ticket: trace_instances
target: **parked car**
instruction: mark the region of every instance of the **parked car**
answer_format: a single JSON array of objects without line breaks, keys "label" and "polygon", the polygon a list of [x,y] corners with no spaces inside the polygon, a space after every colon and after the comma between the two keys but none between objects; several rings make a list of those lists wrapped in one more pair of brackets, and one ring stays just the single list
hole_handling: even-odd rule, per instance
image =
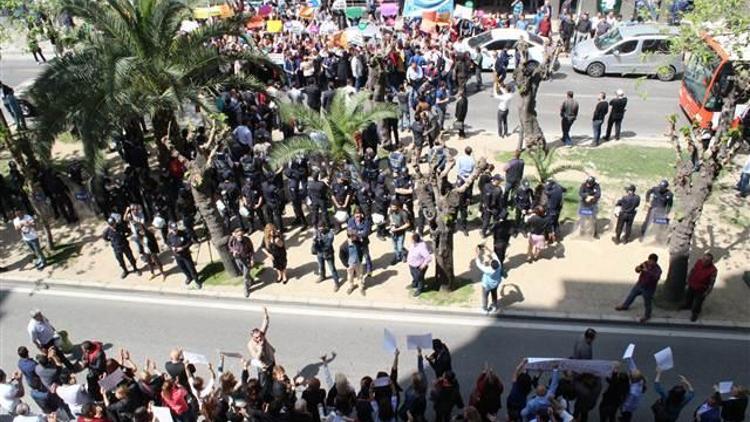
[{"label": "parked car", "polygon": [[619,26],[601,36],[581,42],[574,47],[571,58],[574,70],[587,73],[590,77],[600,77],[606,74],[621,74],[656,75],[661,81],[671,81],[684,70],[681,55],[673,54],[670,49],[670,39],[677,35],[678,28],[657,24],[636,24]]},{"label": "parked car", "polygon": [[[488,71],[493,69],[495,61],[492,52],[499,52],[506,48],[510,57],[508,66],[508,70],[514,69],[516,65],[515,56],[515,47],[519,40],[524,39],[529,45],[529,55],[532,65],[539,65],[544,59],[544,39],[541,37],[523,30],[512,28],[499,28],[487,31],[466,39],[455,46],[456,51],[460,52],[469,53],[470,57],[475,60],[477,52],[475,48],[479,47],[482,55],[482,69]],[[559,62],[555,62],[554,68],[555,70],[559,68]]]}]

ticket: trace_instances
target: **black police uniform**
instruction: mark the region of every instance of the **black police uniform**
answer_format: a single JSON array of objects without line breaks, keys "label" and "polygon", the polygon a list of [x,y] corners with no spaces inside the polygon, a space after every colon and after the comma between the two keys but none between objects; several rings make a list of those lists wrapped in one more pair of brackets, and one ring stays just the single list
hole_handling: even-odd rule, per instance
[{"label": "black police uniform", "polygon": [[361,183],[355,193],[356,201],[358,207],[362,210],[363,214],[368,221],[371,221],[371,217],[373,198],[373,193],[371,189],[369,184],[365,183]]},{"label": "black police uniform", "polygon": [[[392,197],[391,193],[388,188],[385,178],[379,178],[379,179],[375,187],[372,211],[381,215],[385,218],[387,218],[389,205],[390,205]],[[377,228],[377,235],[382,238],[388,237],[387,224],[380,224]]]},{"label": "black police uniform", "polygon": [[248,179],[245,182],[242,188],[241,193],[245,201],[245,207],[249,213],[248,219],[250,223],[250,227],[251,231],[258,228],[262,229],[266,222],[265,217],[262,211],[263,205],[263,201],[262,194],[254,182]]},{"label": "black police uniform", "polygon": [[501,264],[504,262],[506,256],[506,252],[510,239],[512,233],[513,225],[511,221],[507,219],[502,220],[493,225],[492,231],[493,239],[493,249]]},{"label": "black police uniform", "polygon": [[616,202],[616,206],[620,207],[620,211],[617,219],[615,236],[614,241],[618,244],[621,240],[621,234],[624,227],[625,232],[624,243],[629,242],[631,233],[632,226],[638,207],[640,204],[640,197],[634,193],[628,193]]},{"label": "black police uniform", "polygon": [[294,160],[285,168],[284,173],[287,178],[289,200],[291,201],[295,217],[294,224],[299,224],[306,228],[307,224],[302,207],[302,203],[305,197],[303,186],[303,181],[306,188],[307,171],[301,160]]},{"label": "black police uniform", "polygon": [[485,186],[485,189],[482,195],[483,210],[482,215],[482,235],[486,236],[490,229],[490,224],[492,220],[496,221],[502,221],[507,215],[507,211],[503,189],[499,186],[494,186],[491,182]]},{"label": "black police uniform", "polygon": [[78,218],[69,195],[69,189],[58,175],[50,169],[45,169],[42,174],[41,182],[45,195],[49,197],[56,218],[63,217],[67,223],[73,223],[78,221]]},{"label": "black police uniform", "polygon": [[564,191],[562,187],[556,183],[548,184],[545,188],[545,192],[547,196],[547,205],[546,209],[547,227],[556,237],[559,236],[559,219],[562,208]]},{"label": "black police uniform", "polygon": [[103,237],[105,241],[109,242],[113,250],[116,259],[124,274],[131,272],[127,268],[123,255],[125,256],[133,267],[133,271],[140,273],[140,271],[137,266],[135,258],[129,244],[128,238],[129,234],[129,230],[125,224],[121,222],[113,226],[109,226],[104,230]]},{"label": "black police uniform", "polygon": [[[465,233],[467,231],[468,217],[468,207],[471,197],[471,188],[469,188],[462,193],[460,198],[457,210],[458,224]],[[459,178],[458,177],[456,186],[461,187],[465,183],[463,179]]]},{"label": "black police uniform", "polygon": [[400,172],[394,180],[394,189],[412,189],[412,193],[408,194],[403,194],[395,193],[396,199],[400,201],[403,205],[403,207],[407,212],[409,216],[410,224],[414,226],[413,190],[414,186],[413,180],[409,174],[405,172]]},{"label": "black police uniform", "polygon": [[[594,221],[594,236],[598,236],[596,221],[598,209],[598,202],[601,196],[601,192],[600,185],[596,182],[590,184],[585,182],[580,185],[579,191],[580,209],[590,209],[592,213],[592,217]],[[587,203],[585,199],[589,196],[595,197],[591,203]]]},{"label": "black police uniform", "polygon": [[[239,216],[239,194],[240,196],[239,188],[235,182],[231,180],[224,180],[218,187],[222,201],[225,205],[224,220],[224,224],[226,228],[231,230],[231,225],[232,219]],[[243,225],[241,219],[239,219],[241,227]]]},{"label": "black police uniform", "polygon": [[332,186],[332,195],[335,199],[337,204],[344,204],[349,196],[349,203],[343,207],[336,205],[337,211],[340,210],[346,211],[348,214],[351,202],[352,189],[350,185],[347,181],[340,182],[335,180]]},{"label": "black police uniform", "polygon": [[673,204],[673,193],[667,188],[663,188],[657,185],[651,188],[647,191],[645,196],[650,206],[647,213],[644,223],[641,229],[641,236],[645,235],[647,229],[655,216],[668,214]]},{"label": "black police uniform", "polygon": [[282,201],[279,189],[273,180],[265,180],[261,185],[262,194],[264,199],[266,216],[267,221],[272,221],[279,231],[283,233],[284,231],[282,215]]},{"label": "black police uniform", "polygon": [[195,281],[200,288],[203,284],[200,280],[189,248],[193,241],[182,231],[178,230],[173,232],[169,232],[167,238],[167,244],[170,248],[172,250],[175,261],[180,269],[186,276],[185,284],[189,284],[191,281]]},{"label": "black police uniform", "polygon": [[308,183],[308,195],[310,200],[311,218],[311,224],[317,228],[321,215],[326,225],[330,227],[331,225],[330,217],[328,210],[329,187],[326,183],[320,180],[313,180]]},{"label": "black police uniform", "polygon": [[371,192],[375,190],[375,186],[379,175],[379,164],[380,160],[376,157],[370,158],[364,158],[363,163],[362,177],[365,183],[369,184]]}]

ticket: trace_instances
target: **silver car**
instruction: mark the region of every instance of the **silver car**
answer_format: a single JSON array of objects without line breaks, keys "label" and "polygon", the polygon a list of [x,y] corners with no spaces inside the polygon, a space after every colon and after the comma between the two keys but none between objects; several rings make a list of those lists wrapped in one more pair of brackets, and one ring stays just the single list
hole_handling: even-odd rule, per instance
[{"label": "silver car", "polygon": [[670,39],[676,35],[678,30],[674,27],[655,24],[634,24],[620,26],[599,37],[581,42],[574,47],[571,58],[573,68],[577,71],[584,72],[593,77],[600,77],[606,74],[621,74],[656,75],[661,81],[670,81],[683,72],[683,64],[680,55],[671,54],[670,45]]}]

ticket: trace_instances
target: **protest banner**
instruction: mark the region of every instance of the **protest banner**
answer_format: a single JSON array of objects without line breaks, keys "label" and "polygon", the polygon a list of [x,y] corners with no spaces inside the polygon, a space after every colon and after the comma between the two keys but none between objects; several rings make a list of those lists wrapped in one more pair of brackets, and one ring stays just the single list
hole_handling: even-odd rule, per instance
[{"label": "protest banner", "polygon": [[433,11],[437,13],[452,13],[454,6],[454,0],[405,0],[402,16],[407,17],[417,17],[422,16],[422,13],[426,11]]}]

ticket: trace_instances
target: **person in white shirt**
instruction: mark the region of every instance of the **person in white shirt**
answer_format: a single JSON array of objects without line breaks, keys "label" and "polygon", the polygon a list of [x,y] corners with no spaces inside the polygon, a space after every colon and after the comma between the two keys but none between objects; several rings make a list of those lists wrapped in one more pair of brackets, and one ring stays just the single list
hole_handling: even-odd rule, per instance
[{"label": "person in white shirt", "polygon": [[507,137],[509,133],[507,118],[508,117],[510,101],[512,100],[513,95],[502,83],[498,87],[499,92],[495,92],[494,97],[499,100],[498,105],[497,117],[498,129],[498,136],[503,137]]},{"label": "person in white shirt", "polygon": [[25,403],[21,402],[16,405],[15,411],[16,415],[13,420],[13,422],[46,422],[47,418],[43,416],[39,415],[32,415],[29,406]]},{"label": "person in white shirt", "polygon": [[83,406],[89,403],[93,403],[93,399],[89,395],[85,386],[81,384],[77,383],[75,376],[71,375],[65,380],[66,384],[57,386],[54,390],[54,392],[68,407],[71,412],[76,416],[81,415]]},{"label": "person in white shirt", "polygon": [[15,415],[16,413],[18,404],[22,402],[20,400],[24,393],[24,388],[21,379],[21,372],[16,370],[8,380],[7,375],[1,368],[0,371],[0,414],[6,414]]},{"label": "person in white shirt", "polygon": [[424,77],[422,69],[418,66],[416,62],[412,62],[412,63],[407,71],[406,75],[407,81],[413,88],[417,89],[421,83]]},{"label": "person in white shirt", "polygon": [[27,326],[27,330],[31,341],[40,349],[46,349],[55,345],[55,341],[59,338],[54,327],[51,324],[48,319],[44,316],[40,310],[36,309],[30,312],[31,318]]},{"label": "person in white shirt", "polygon": [[15,212],[16,217],[14,218],[13,223],[16,230],[20,231],[22,239],[32,251],[35,254],[36,258],[34,262],[37,269],[41,270],[46,264],[45,258],[42,252],[35,226],[34,218],[18,209]]}]

